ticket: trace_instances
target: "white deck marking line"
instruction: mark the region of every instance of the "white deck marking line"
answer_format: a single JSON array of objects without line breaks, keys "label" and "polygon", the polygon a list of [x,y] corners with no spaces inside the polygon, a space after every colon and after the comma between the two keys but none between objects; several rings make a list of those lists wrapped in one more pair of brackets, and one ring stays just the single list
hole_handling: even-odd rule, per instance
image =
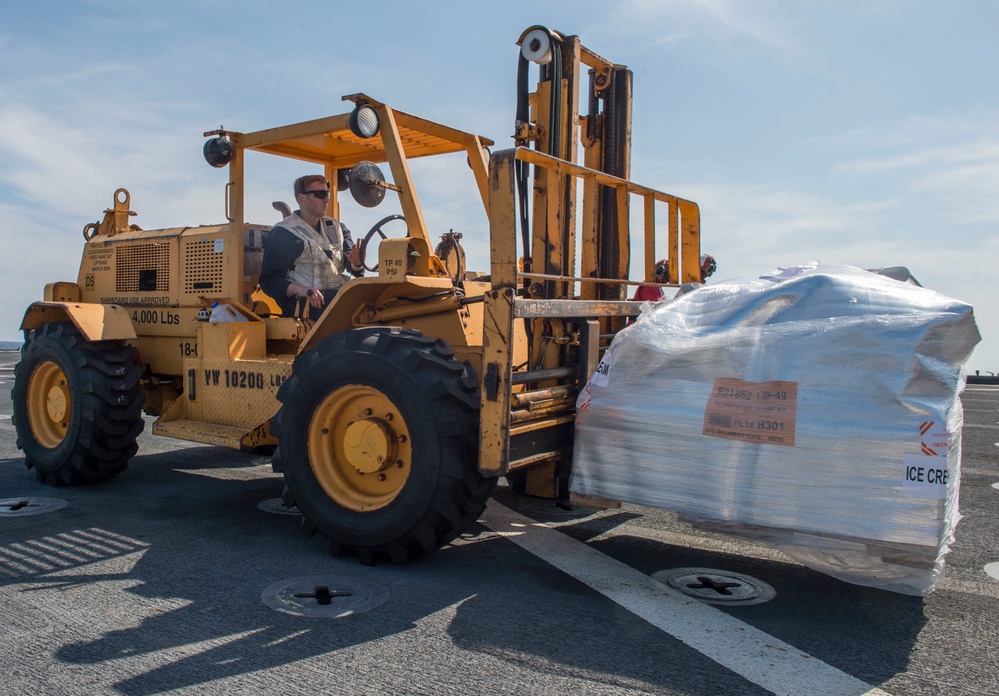
[{"label": "white deck marking line", "polygon": [[962,427],[965,428],[978,428],[995,429],[999,429],[999,424],[994,425],[988,424],[976,424],[964,423]]},{"label": "white deck marking line", "polygon": [[806,693],[815,696],[888,696],[887,692],[870,685],[709,605],[698,602],[638,571],[548,526],[521,515],[491,499],[479,521],[497,533],[593,589],[711,659],[748,680],[776,694],[791,696]]}]

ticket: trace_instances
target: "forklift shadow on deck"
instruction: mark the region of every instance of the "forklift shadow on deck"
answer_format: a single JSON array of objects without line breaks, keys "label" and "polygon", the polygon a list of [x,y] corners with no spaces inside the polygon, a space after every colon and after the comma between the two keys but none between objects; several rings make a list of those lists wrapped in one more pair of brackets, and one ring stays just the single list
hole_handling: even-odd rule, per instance
[{"label": "forklift shadow on deck", "polygon": [[[393,652],[392,637],[423,628],[424,620],[440,612],[454,612],[445,630],[456,648],[490,656],[545,677],[552,673],[594,680],[607,688],[674,689],[705,696],[727,689],[753,694],[752,686],[550,565],[474,525],[465,536],[427,558],[401,566],[385,563],[363,568],[351,559],[332,559],[321,545],[292,533],[298,517],[263,514],[255,504],[280,493],[281,483],[260,457],[209,447],[194,447],[175,452],[139,456],[114,485],[59,490],[71,501],[66,515],[47,515],[6,536],[0,551],[15,544],[21,553],[58,539],[65,545],[77,538],[90,560],[45,571],[2,575],[1,585],[30,585],[32,592],[61,597],[66,590],[93,587],[95,600],[121,606],[107,615],[124,616],[124,627],[109,629],[107,616],[92,619],[99,637],[62,643],[53,650],[60,662],[95,666],[174,649],[186,654],[176,658],[150,657],[150,669],[123,677],[112,686],[126,694],[150,694],[290,665],[313,657],[346,668],[351,659],[339,652],[369,642],[373,651]],[[847,585],[800,567],[791,571],[792,586],[778,586],[778,598],[764,606],[738,608],[730,613],[832,664],[849,659],[841,668],[876,684],[906,670],[908,655],[924,622],[921,599]],[[335,620],[306,619],[277,613],[260,602],[262,588],[282,579],[313,574],[360,577],[388,588],[390,601],[366,614]],[[592,542],[595,548],[650,573],[671,566],[724,566],[772,578],[775,564],[639,539],[625,534]],[[641,516],[627,510],[597,515],[582,509],[564,511],[500,487],[495,497],[541,522],[559,522],[562,532],[584,542]],[[33,480],[17,487],[22,495],[52,494],[52,489]],[[896,618],[891,628],[877,618],[887,614]],[[511,588],[515,588],[517,611],[510,612]],[[105,561],[116,571],[100,572]],[[100,558],[91,549],[108,549]],[[706,683],[703,674],[718,675]]]}]

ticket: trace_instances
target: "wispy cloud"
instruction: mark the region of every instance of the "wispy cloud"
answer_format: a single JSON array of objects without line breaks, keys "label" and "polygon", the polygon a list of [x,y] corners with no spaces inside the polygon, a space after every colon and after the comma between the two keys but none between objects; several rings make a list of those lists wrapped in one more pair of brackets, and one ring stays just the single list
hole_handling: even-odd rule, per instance
[{"label": "wispy cloud", "polygon": [[860,149],[873,154],[843,163],[836,168],[839,173],[890,176],[893,181],[901,182],[913,195],[933,197],[945,207],[941,215],[949,220],[970,223],[999,223],[999,126],[999,113],[986,114],[977,111],[965,114],[949,114],[926,117],[911,117],[881,133],[869,131],[853,133],[846,137],[854,141],[853,151]]},{"label": "wispy cloud", "polygon": [[[92,143],[93,132],[79,130],[70,124],[62,123],[26,106],[14,104],[0,108],[0,149],[8,163],[15,165],[0,168],[0,179],[22,198],[36,204],[43,204],[48,208],[63,213],[79,209],[81,200],[110,185],[101,175],[101,158]],[[58,186],[60,196],[51,197],[51,191]]]},{"label": "wispy cloud", "polygon": [[[898,207],[899,201],[892,198],[856,201],[804,193],[776,184],[771,186],[713,182],[682,184],[683,193],[699,203],[702,220],[702,246],[709,251],[716,249],[732,257],[729,268],[737,267],[748,273],[758,267],[804,260],[788,257],[792,255],[821,256],[826,252],[852,244],[860,245],[878,230],[884,217]],[[864,263],[859,258],[853,263]]]},{"label": "wispy cloud", "polygon": [[786,21],[779,19],[779,14],[772,11],[774,3],[767,0],[747,2],[737,2],[733,0],[622,0],[611,14],[612,19],[607,29],[632,36],[659,36],[651,43],[668,43],[699,36],[721,39],[740,37],[783,52],[796,53],[800,51]]},{"label": "wispy cloud", "polygon": [[983,140],[973,143],[965,143],[953,146],[932,148],[876,159],[862,159],[843,167],[849,170],[867,172],[930,166],[964,165],[970,163],[989,162],[999,160],[999,142],[990,140]]},{"label": "wispy cloud", "polygon": [[980,223],[999,223],[999,157],[986,162],[960,165],[929,172],[918,178],[916,185],[918,191],[927,192],[946,202],[952,210],[953,220],[957,222]]}]

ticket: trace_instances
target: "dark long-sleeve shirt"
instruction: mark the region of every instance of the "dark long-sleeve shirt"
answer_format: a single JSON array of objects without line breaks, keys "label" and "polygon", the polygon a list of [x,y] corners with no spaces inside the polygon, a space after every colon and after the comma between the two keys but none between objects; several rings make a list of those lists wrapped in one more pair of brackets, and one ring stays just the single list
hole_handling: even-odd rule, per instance
[{"label": "dark long-sleeve shirt", "polygon": [[[276,301],[281,308],[283,316],[294,316],[297,304],[303,299],[287,295],[287,290],[292,281],[288,279],[288,274],[304,251],[304,242],[293,233],[278,224],[267,234],[259,281],[262,290]],[[322,309],[310,308],[310,317],[317,319],[336,295],[336,289],[323,289],[325,301]],[[349,229],[341,223],[340,227],[343,235],[343,251],[345,259],[351,252],[354,245]],[[354,272],[349,261],[345,263],[345,270],[356,276],[363,275],[363,269]]]}]

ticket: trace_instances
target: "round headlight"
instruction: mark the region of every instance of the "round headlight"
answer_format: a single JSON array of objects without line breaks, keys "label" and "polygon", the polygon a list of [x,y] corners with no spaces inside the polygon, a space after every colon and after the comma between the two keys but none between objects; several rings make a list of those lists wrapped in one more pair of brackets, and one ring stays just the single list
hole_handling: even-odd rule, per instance
[{"label": "round headlight", "polygon": [[357,105],[348,118],[348,127],[354,135],[360,138],[370,138],[375,136],[379,130],[379,122],[378,115],[375,109],[369,105]]},{"label": "round headlight", "polygon": [[233,154],[231,143],[227,139],[220,137],[215,137],[205,142],[203,152],[206,162],[212,166],[218,168],[224,167],[231,161]]}]

